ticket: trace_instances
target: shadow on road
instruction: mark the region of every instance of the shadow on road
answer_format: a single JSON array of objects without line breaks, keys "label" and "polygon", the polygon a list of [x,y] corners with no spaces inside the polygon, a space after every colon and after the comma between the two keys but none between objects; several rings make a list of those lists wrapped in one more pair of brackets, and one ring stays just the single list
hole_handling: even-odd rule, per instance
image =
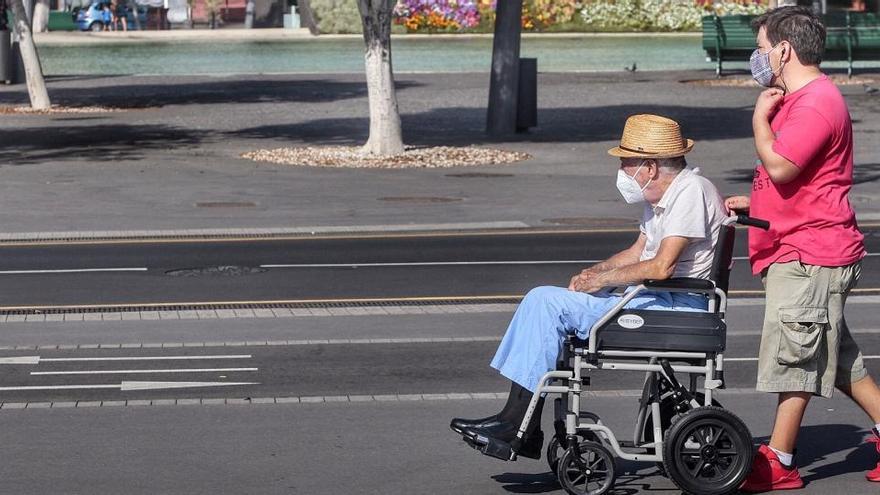
[{"label": "shadow on road", "polygon": [[[128,84],[116,86],[72,87],[49,87],[52,104],[67,106],[101,106],[132,109],[161,107],[167,105],[196,105],[270,103],[322,103],[367,97],[367,87],[363,81],[345,81],[326,79],[291,80],[287,79],[227,79],[221,77],[211,81],[200,80],[189,83],[154,84],[148,83]],[[25,104],[29,101],[23,87],[18,91],[3,94],[13,103]],[[424,85],[415,81],[403,80],[396,82],[396,89],[400,91]],[[76,76],[61,80],[79,80]]]},{"label": "shadow on road", "polygon": [[[593,142],[618,140],[626,117],[638,113],[655,113],[675,119],[681,123],[685,135],[696,140],[722,140],[752,137],[751,108],[723,108],[656,105],[617,105],[616,106],[590,107],[545,108],[539,110],[538,126],[529,132],[504,139],[503,142]],[[448,145],[466,145],[499,142],[485,134],[486,109],[481,107],[451,107],[401,115],[405,143],[417,146]],[[236,137],[266,139],[297,137],[303,141],[327,144],[350,144],[363,142],[367,137],[369,122],[366,117],[317,119],[298,123],[252,127],[230,132]],[[719,123],[719,116],[723,116],[723,123]]]},{"label": "shadow on road", "polygon": [[39,164],[46,161],[83,160],[99,161],[136,160],[144,159],[153,151],[174,148],[190,148],[198,146],[207,138],[207,132],[164,125],[150,125],[103,124],[99,125],[54,127],[50,128],[32,127],[13,129],[0,129],[0,163],[15,165]]}]

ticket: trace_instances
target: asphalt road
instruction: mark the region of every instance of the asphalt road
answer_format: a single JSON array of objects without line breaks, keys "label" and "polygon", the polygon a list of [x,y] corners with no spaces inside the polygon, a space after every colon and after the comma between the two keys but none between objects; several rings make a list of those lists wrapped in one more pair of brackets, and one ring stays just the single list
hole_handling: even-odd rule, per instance
[{"label": "asphalt road", "polygon": [[[444,394],[504,392],[508,384],[486,365],[510,315],[507,311],[455,315],[355,316],[262,319],[30,323],[5,323],[0,344],[80,343],[79,350],[25,350],[0,352],[0,358],[40,356],[38,364],[0,364],[3,387],[106,384],[140,381],[256,382],[248,385],[160,390],[81,389],[0,391],[3,404],[28,402],[27,409],[0,408],[0,421],[6,462],[0,464],[4,493],[152,494],[235,493],[335,494],[340,493],[562,493],[543,461],[499,462],[467,448],[446,426],[453,415],[486,415],[500,407],[502,401]],[[797,457],[809,485],[802,493],[875,493],[876,486],[865,482],[861,472],[869,469],[875,455],[863,441],[869,421],[838,393],[833,400],[815,400],[809,409]],[[718,394],[723,405],[744,419],[756,441],[765,441],[771,425],[773,395],[751,393],[762,306],[759,301],[743,300],[730,308],[726,379],[729,389]],[[593,377],[588,408],[623,436],[628,432],[635,414],[636,398],[624,395],[639,385],[640,373],[600,372]],[[875,318],[876,297],[856,297],[849,306],[848,319],[876,377],[880,334]],[[618,493],[678,493],[651,463],[619,462]],[[450,342],[271,345],[234,345],[232,341],[283,339],[422,338],[431,336],[461,340]],[[118,349],[85,348],[104,342],[174,342],[178,345],[164,348]],[[207,359],[111,361],[107,358],[165,358],[181,356],[213,356]],[[211,338],[231,345],[190,348],[184,345]],[[296,403],[261,404],[257,398],[300,397]],[[73,371],[115,371],[98,375],[31,375]],[[207,369],[216,371],[159,373],[155,370]],[[154,405],[109,407],[123,400]],[[66,402],[66,407],[45,408],[47,401]],[[257,368],[252,371],[221,371],[217,368]],[[543,419],[549,431],[549,407]],[[470,337],[485,337],[486,341],[466,341]],[[153,370],[150,374],[119,370]],[[376,399],[359,403],[357,396]]]},{"label": "asphalt road", "polygon": [[[562,493],[542,460],[504,463],[477,454],[447,429],[448,419],[455,415],[476,416],[492,413],[500,404],[508,383],[487,365],[510,317],[510,310],[488,309],[476,313],[149,321],[5,322],[0,337],[0,346],[32,346],[0,352],[0,426],[6,462],[0,464],[4,493],[190,493]],[[163,301],[170,297],[257,299],[429,295],[517,294],[539,283],[556,283],[581,265],[623,247],[632,233],[420,236],[259,241],[3,246],[2,271],[147,267],[147,272],[8,273],[1,275],[3,297],[18,304],[52,304],[61,299],[77,304],[116,301]],[[797,459],[809,484],[803,493],[874,493],[876,488],[861,477],[876,455],[862,441],[870,422],[839,394],[832,400],[814,400],[807,416]],[[720,402],[744,419],[756,441],[767,441],[774,396],[752,392],[763,307],[760,299],[738,298],[728,310],[727,390],[719,393]],[[624,437],[635,414],[634,392],[643,376],[634,372],[596,372],[588,406]],[[875,309],[880,297],[860,295],[850,299],[847,319],[876,377],[880,356],[880,332]],[[620,462],[619,493],[678,492],[653,464]],[[171,276],[167,271],[215,266],[257,267],[271,264],[335,265],[275,268],[255,274]],[[740,261],[732,287],[756,287]],[[863,287],[876,287],[872,257],[867,258]],[[401,263],[405,265],[363,267],[370,263]],[[869,231],[869,249],[876,247],[874,231]],[[550,408],[543,419],[549,431]]]},{"label": "asphalt road", "polygon": [[[634,240],[635,231],[599,231],[568,232],[436,234],[306,238],[271,240],[184,242],[113,242],[7,245],[0,247],[0,299],[5,307],[77,305],[132,305],[154,303],[217,302],[249,302],[291,300],[381,298],[503,296],[520,295],[536,285],[564,285],[573,273],[622,249]],[[746,254],[744,230],[740,232],[730,287],[734,294],[761,290],[760,281],[750,274]],[[872,255],[865,260],[860,291],[880,287],[880,262]],[[880,254],[880,229],[866,228],[868,252]]]}]

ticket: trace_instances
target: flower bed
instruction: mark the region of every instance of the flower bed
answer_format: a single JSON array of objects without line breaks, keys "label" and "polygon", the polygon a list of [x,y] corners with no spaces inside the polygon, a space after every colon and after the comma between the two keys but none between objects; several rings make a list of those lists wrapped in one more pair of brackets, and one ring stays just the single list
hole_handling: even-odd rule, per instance
[{"label": "flower bed", "polygon": [[[522,25],[525,32],[615,32],[638,31],[699,31],[702,16],[716,13],[720,15],[741,14],[759,14],[767,9],[767,0],[720,0],[714,3],[708,0],[523,0]],[[394,13],[395,32],[424,33],[492,33],[494,27],[496,0],[398,0]],[[356,2],[352,0],[311,0],[312,9],[321,31],[327,33],[360,33],[362,28]]]},{"label": "flower bed", "polygon": [[[593,0],[589,1],[569,0],[524,0],[522,12],[522,26],[524,31],[692,31],[699,30],[702,16],[716,13],[720,15],[741,14],[758,14],[766,10],[767,6],[764,0],[732,0],[716,3],[699,0]],[[494,13],[497,0],[399,0],[395,12],[395,22],[409,32],[415,33],[458,32],[491,32],[494,21]]]}]

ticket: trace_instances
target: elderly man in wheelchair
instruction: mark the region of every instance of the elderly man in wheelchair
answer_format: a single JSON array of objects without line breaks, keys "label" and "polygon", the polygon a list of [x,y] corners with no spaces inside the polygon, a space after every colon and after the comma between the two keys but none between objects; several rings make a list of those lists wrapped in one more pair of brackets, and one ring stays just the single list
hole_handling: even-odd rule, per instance
[{"label": "elderly man in wheelchair", "polygon": [[[713,406],[712,391],[723,386],[722,356],[726,332],[724,317],[735,222],[766,228],[759,220],[729,217],[717,189],[684,159],[695,143],[683,138],[677,122],[657,115],[636,115],[627,119],[620,144],[608,153],[621,159],[616,184],[626,203],[646,203],[637,239],[630,247],[572,277],[568,287],[537,287],[527,294],[516,311],[490,365],[511,381],[510,395],[500,413],[480,419],[453,418],[450,426],[470,445],[485,454],[511,461],[519,456],[540,459],[544,441],[540,418],[546,394],[557,393],[554,435],[547,448],[547,459],[566,491],[573,494],[602,494],[614,487],[614,458],[657,462],[677,485],[689,493],[733,493],[748,473],[752,456],[752,439],[742,421],[728,411]],[[643,371],[646,378],[632,442],[620,441],[594,414],[581,410],[580,391],[589,384],[589,372],[597,370]],[[687,385],[676,379],[676,372],[688,375]],[[703,377],[703,392],[697,392],[698,378]]]}]

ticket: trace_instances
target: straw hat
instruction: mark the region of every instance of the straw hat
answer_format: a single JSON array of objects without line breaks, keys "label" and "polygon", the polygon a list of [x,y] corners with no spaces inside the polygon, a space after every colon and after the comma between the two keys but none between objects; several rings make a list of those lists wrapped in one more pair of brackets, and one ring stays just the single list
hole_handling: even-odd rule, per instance
[{"label": "straw hat", "polygon": [[683,138],[679,124],[673,120],[661,116],[645,114],[631,116],[627,119],[619,146],[607,151],[610,155],[622,158],[669,158],[682,156],[691,151],[694,145],[694,140]]}]

